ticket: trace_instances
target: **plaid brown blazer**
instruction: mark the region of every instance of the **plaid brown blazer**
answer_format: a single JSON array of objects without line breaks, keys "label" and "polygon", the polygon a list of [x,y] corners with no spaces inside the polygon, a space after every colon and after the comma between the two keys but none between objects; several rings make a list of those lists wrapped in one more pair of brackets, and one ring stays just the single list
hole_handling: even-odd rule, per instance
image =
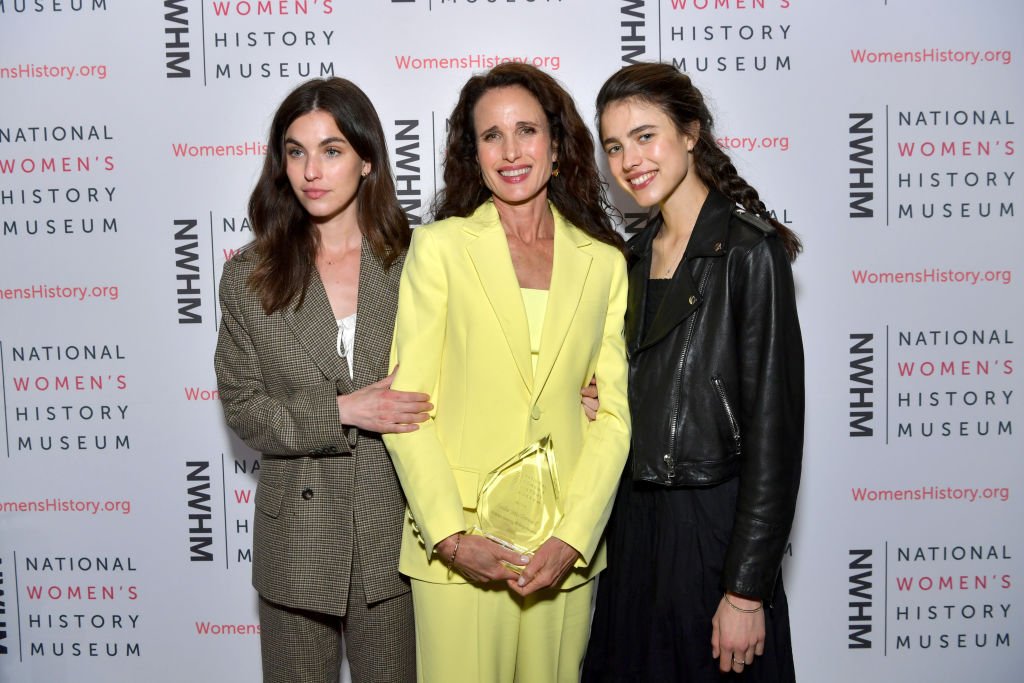
[{"label": "plaid brown blazer", "polygon": [[336,352],[337,324],[319,276],[313,271],[302,307],[265,314],[256,294],[246,284],[256,262],[251,249],[243,250],[225,264],[220,286],[222,318],[215,355],[215,371],[227,423],[247,445],[262,453],[260,477],[255,498],[253,549],[253,585],[262,596],[281,605],[344,616],[353,552],[358,552],[368,601],[372,603],[409,591],[408,584],[398,573],[398,558],[406,503],[380,435],[341,425],[336,403],[337,393],[348,393],[386,377],[403,256],[386,271],[364,239],[361,252],[358,304],[351,381],[344,361]]}]

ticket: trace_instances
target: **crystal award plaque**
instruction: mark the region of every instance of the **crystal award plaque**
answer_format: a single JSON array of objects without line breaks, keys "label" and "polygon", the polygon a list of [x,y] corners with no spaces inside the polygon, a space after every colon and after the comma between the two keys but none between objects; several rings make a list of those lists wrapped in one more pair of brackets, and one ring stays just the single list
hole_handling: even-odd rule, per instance
[{"label": "crystal award plaque", "polygon": [[[515,552],[522,554],[531,554],[550,537],[562,514],[558,478],[551,436],[545,436],[527,447],[488,474],[479,493],[477,509],[478,523],[473,532],[484,536]],[[521,567],[509,565],[510,570],[521,571]]]}]

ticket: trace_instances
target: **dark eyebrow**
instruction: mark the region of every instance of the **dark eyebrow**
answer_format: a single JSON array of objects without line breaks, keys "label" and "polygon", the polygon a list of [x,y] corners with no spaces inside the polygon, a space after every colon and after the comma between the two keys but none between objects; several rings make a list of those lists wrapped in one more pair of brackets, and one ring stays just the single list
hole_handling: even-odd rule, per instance
[{"label": "dark eyebrow", "polygon": [[[628,132],[626,137],[632,137],[648,130],[657,128],[657,126],[653,124],[643,124],[632,129]],[[602,144],[607,144],[618,141],[617,138],[609,137],[602,140]]]},{"label": "dark eyebrow", "polygon": [[[541,124],[533,121],[518,121],[515,125],[517,128],[523,126],[529,126],[539,128]],[[500,132],[499,125],[494,125],[485,130],[481,131],[478,136],[482,136],[494,132]]]},{"label": "dark eyebrow", "polygon": [[[331,137],[323,139],[319,144],[320,147],[326,146],[332,144],[349,144],[346,139],[339,137]],[[294,139],[289,137],[284,140],[284,144],[292,144],[299,147],[303,147],[303,145]]]}]

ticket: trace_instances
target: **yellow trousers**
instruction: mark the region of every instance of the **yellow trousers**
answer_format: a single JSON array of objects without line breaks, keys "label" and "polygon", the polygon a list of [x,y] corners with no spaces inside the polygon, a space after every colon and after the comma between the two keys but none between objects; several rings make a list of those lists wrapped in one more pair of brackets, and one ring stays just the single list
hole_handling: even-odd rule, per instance
[{"label": "yellow trousers", "polygon": [[576,683],[588,639],[594,580],[567,590],[545,590],[522,599],[504,587],[484,588],[470,584],[440,584],[411,580],[415,618],[418,682],[423,683]]}]

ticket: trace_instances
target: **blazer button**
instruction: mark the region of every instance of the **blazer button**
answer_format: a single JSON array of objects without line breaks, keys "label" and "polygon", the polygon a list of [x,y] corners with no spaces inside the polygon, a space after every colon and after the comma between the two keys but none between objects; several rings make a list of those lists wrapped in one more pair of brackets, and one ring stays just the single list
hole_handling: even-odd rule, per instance
[{"label": "blazer button", "polygon": [[534,420],[539,420],[541,416],[541,409],[535,405],[532,409],[531,414],[531,418]]},{"label": "blazer button", "polygon": [[311,500],[314,496],[314,492],[312,488],[307,487],[302,491],[301,496],[304,500]]}]

